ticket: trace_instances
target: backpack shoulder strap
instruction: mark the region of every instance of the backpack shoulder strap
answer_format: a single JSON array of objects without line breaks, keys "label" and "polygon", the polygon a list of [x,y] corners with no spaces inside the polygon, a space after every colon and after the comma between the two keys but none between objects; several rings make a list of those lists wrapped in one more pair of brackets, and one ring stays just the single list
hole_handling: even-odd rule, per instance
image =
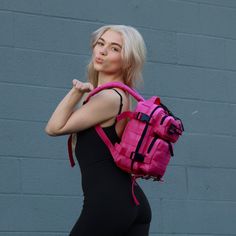
[{"label": "backpack shoulder strap", "polygon": [[97,93],[105,89],[112,88],[119,88],[125,91],[126,91],[138,101],[144,101],[144,99],[136,90],[132,89],[126,85],[120,82],[109,82],[100,86],[95,88],[95,89],[90,92],[88,96],[84,102],[84,103],[88,102],[91,97]]}]

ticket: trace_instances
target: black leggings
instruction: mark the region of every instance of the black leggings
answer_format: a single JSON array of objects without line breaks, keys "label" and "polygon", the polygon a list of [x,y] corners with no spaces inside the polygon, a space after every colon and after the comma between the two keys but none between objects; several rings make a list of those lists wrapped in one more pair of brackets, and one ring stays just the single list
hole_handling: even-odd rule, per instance
[{"label": "black leggings", "polygon": [[97,204],[93,201],[94,202],[84,202],[83,209],[79,218],[71,231],[70,236],[148,236],[151,219],[151,210],[148,202],[142,190],[139,186],[136,186],[135,192],[138,199],[140,203],[140,206],[136,206],[133,201],[132,196],[126,205],[121,196],[117,201],[110,204],[106,204],[109,199],[105,199],[103,204]]},{"label": "black leggings", "polygon": [[141,223],[135,223],[132,225],[130,227],[127,232],[123,233],[117,233],[115,227],[113,230],[111,226],[108,221],[107,224],[106,229],[103,229],[101,230],[99,225],[95,228],[90,227],[85,225],[83,226],[79,224],[79,222],[78,221],[72,230],[69,236],[147,236],[149,235],[149,231],[150,223],[143,224]]}]

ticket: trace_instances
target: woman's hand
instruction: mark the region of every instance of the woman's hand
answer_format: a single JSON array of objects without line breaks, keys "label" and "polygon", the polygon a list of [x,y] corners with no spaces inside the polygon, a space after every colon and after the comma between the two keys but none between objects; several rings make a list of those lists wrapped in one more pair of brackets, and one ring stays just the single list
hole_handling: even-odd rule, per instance
[{"label": "woman's hand", "polygon": [[90,91],[94,89],[93,85],[91,83],[85,82],[85,83],[75,79],[73,79],[72,84],[73,84],[73,88],[82,93],[90,92]]}]

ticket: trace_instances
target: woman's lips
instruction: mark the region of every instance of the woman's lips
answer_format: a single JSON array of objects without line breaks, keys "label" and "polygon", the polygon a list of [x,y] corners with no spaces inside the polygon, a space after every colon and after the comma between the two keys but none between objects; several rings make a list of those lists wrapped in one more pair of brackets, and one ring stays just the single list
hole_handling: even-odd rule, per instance
[{"label": "woman's lips", "polygon": [[100,58],[96,57],[95,60],[96,63],[101,64],[105,61],[104,60]]}]

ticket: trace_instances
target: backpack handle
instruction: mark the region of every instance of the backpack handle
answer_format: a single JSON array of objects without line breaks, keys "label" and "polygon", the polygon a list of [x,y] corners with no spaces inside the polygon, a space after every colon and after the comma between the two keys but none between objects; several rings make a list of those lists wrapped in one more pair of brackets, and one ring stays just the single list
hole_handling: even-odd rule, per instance
[{"label": "backpack handle", "polygon": [[98,87],[97,87],[90,92],[88,96],[84,102],[85,103],[87,103],[92,96],[104,89],[111,88],[115,88],[113,87],[119,88],[125,91],[126,91],[135,98],[138,102],[140,101],[144,101],[144,98],[140,95],[133,89],[132,89],[126,85],[120,82],[109,82],[107,83],[106,83]]}]

